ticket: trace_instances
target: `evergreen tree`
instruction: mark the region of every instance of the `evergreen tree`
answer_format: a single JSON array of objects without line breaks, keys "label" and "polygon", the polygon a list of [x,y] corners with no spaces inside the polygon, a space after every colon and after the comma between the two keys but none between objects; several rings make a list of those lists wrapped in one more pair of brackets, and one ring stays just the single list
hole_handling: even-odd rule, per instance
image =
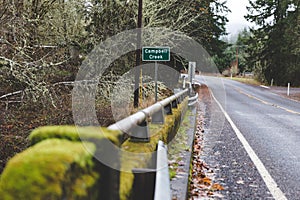
[{"label": "evergreen tree", "polygon": [[300,81],[299,79],[300,75],[299,48],[300,48],[299,41],[299,0],[268,0],[264,1],[258,0],[250,0],[250,6],[248,9],[249,13],[246,17],[249,21],[254,22],[260,27],[256,30],[252,30],[253,35],[248,44],[252,47],[250,54],[250,62],[256,66],[256,71],[262,80],[270,83],[272,79],[279,85],[286,85],[289,81],[294,85],[300,85]]}]

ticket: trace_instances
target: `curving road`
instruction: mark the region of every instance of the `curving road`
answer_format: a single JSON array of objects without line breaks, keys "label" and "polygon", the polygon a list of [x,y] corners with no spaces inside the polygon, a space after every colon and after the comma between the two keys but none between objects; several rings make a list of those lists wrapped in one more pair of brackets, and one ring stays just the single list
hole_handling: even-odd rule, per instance
[{"label": "curving road", "polygon": [[300,102],[293,101],[274,94],[267,89],[257,86],[251,86],[227,79],[203,76],[196,76],[197,81],[204,83],[211,89],[212,96],[210,101],[203,102],[202,108],[205,113],[205,118],[207,122],[206,131],[204,138],[204,161],[214,168],[214,173],[215,179],[225,186],[225,190],[221,192],[221,198],[228,199],[300,199]]}]

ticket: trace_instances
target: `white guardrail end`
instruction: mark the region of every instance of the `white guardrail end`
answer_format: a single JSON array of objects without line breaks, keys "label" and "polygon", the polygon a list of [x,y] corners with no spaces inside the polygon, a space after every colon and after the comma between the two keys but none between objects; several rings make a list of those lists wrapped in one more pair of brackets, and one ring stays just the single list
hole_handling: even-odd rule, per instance
[{"label": "white guardrail end", "polygon": [[198,101],[198,96],[199,96],[197,92],[196,95],[194,97],[190,97],[189,100],[188,106],[194,106]]},{"label": "white guardrail end", "polygon": [[189,101],[193,101],[197,100],[199,95],[198,94],[197,92],[196,95],[193,97],[189,97]]},{"label": "white guardrail end", "polygon": [[156,176],[155,191],[154,196],[154,200],[171,200],[171,196],[170,181],[168,165],[167,148],[162,141],[159,141],[158,143],[157,154],[157,164],[156,168],[157,168]]}]

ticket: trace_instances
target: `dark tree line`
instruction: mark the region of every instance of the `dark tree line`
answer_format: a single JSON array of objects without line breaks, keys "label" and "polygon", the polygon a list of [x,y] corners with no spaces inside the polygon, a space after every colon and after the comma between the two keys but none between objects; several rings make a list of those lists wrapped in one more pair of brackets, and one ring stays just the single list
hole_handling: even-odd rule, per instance
[{"label": "dark tree line", "polygon": [[[53,102],[53,84],[63,81],[70,81],[74,80],[78,69],[87,54],[98,44],[107,38],[123,31],[136,28],[138,1],[126,0],[75,0],[20,0],[16,1],[2,0],[0,4],[0,76],[1,80],[0,87],[0,97],[6,94],[17,91],[23,91],[28,100],[32,100],[36,102]],[[223,13],[228,11],[225,5],[216,0],[190,0],[186,1],[174,0],[159,1],[144,0],[143,11],[143,27],[166,27],[172,30],[181,31],[198,41],[213,55],[218,55],[222,52],[220,46],[225,44],[218,38],[225,33],[225,27],[226,19]],[[135,54],[131,53],[123,57],[113,64],[111,68],[114,74],[120,75],[134,66]]]},{"label": "dark tree line", "polygon": [[254,68],[257,74],[261,80],[270,83],[273,78],[275,84],[280,85],[286,85],[288,82],[295,86],[300,86],[300,19],[299,8],[300,0],[267,0],[263,1],[259,0],[250,0],[251,5],[248,9],[249,13],[246,17],[250,22],[254,22],[258,27],[257,29],[251,31],[251,36],[247,42],[249,54],[248,61]]},{"label": "dark tree line", "polygon": [[[0,119],[0,173],[10,157],[26,148],[28,134],[32,129],[44,125],[57,124],[73,124],[71,94],[72,84],[82,62],[96,45],[110,37],[123,31],[136,28],[138,0],[4,0],[0,0],[0,111],[2,115]],[[224,34],[224,25],[226,21],[221,12],[227,10],[224,5],[215,0],[144,0],[143,11],[143,27],[165,27],[171,30],[180,31],[198,41],[213,55],[219,52],[220,35]],[[111,71],[99,83],[99,90],[101,94],[96,96],[95,105],[100,123],[103,127],[113,122],[108,95],[117,82],[118,77],[135,66],[135,53],[132,52],[118,59],[110,67]]]}]

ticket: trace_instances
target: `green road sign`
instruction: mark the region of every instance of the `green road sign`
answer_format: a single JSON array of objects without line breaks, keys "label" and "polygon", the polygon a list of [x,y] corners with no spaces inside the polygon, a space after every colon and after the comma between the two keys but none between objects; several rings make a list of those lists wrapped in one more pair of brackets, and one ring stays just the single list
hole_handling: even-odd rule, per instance
[{"label": "green road sign", "polygon": [[142,60],[145,61],[170,61],[170,47],[143,47],[142,50]]}]

